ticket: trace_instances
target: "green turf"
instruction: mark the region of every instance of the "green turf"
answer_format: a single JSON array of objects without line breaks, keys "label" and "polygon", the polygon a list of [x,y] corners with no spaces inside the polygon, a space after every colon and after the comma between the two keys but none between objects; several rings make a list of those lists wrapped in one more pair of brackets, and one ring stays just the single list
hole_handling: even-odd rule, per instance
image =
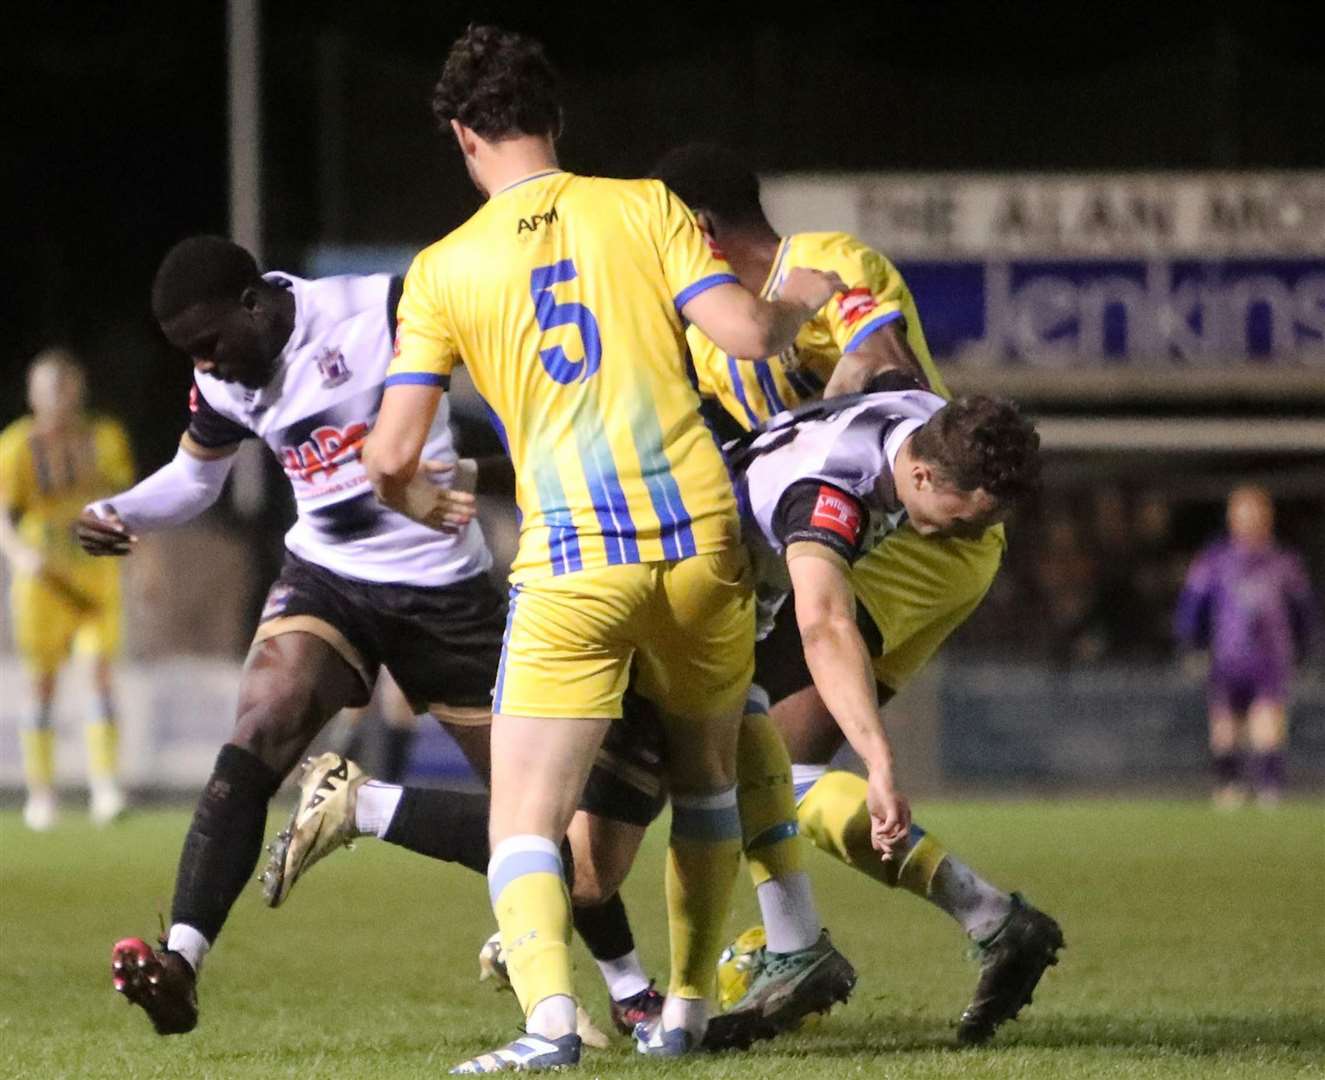
[{"label": "green turf", "polygon": [[[825,919],[861,973],[854,1000],[825,1021],[756,1051],[667,1063],[635,1059],[626,1042],[587,1055],[582,1075],[676,1075],[690,1077],[1019,1077],[1247,1077],[1325,1075],[1325,809],[1318,803],[1222,816],[1198,804],[1084,802],[939,804],[920,807],[919,820],[998,881],[1019,888],[1060,919],[1070,946],[1023,1017],[980,1052],[951,1049],[951,1026],[973,984],[975,971],[955,926],[913,896],[885,891],[814,852],[812,864]],[[256,885],[242,898],[204,974],[201,1027],[190,1036],[162,1039],[110,989],[107,956],[114,938],[155,933],[158,905],[167,910],[175,860],[187,817],[183,812],[152,812],[100,833],[69,813],[52,835],[28,835],[11,812],[0,818],[0,1075],[16,1077],[436,1077],[457,1061],[510,1039],[518,1026],[512,998],[476,984],[476,952],[491,927],[483,881],[461,869],[430,863],[370,840],[316,868],[278,913],[262,908]],[[626,890],[646,958],[659,970],[665,953],[658,832]],[[604,998],[583,956],[579,976],[592,1010],[605,1025]],[[747,887],[731,922],[733,933],[755,920]]]}]

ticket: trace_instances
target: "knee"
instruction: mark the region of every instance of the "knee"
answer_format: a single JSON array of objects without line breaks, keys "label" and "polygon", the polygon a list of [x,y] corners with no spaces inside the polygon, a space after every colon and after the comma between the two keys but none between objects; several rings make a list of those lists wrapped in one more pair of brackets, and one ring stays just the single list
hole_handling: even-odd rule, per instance
[{"label": "knee", "polygon": [[322,720],[316,693],[312,687],[298,680],[292,680],[285,685],[264,687],[261,692],[245,696],[241,701],[238,717],[230,742],[253,755],[270,767],[282,773],[287,772],[321,726]]}]

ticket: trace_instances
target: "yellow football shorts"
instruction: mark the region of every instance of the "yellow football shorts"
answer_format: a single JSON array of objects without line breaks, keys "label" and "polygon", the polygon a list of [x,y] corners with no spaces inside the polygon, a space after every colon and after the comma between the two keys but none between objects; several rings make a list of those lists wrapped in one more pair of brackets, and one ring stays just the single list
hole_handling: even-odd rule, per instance
[{"label": "yellow football shorts", "polygon": [[754,607],[748,558],[743,546],[675,561],[614,565],[527,581],[513,591],[494,696],[494,712],[510,716],[568,718],[619,718],[622,714],[622,698],[635,667],[634,689],[674,715],[698,721],[730,715],[742,703],[753,672]]},{"label": "yellow football shorts", "polygon": [[102,559],[92,564],[46,576],[17,576],[12,583],[10,599],[17,649],[33,675],[42,676],[55,674],[74,651],[99,658],[112,658],[119,650],[121,613],[119,568],[112,559]]},{"label": "yellow football shorts", "polygon": [[979,540],[947,539],[926,539],[905,524],[860,558],[852,568],[853,590],[881,633],[884,652],[873,660],[875,677],[896,692],[929,660],[945,640],[968,617],[985,596],[999,568],[1007,542],[1002,525],[987,530]]}]

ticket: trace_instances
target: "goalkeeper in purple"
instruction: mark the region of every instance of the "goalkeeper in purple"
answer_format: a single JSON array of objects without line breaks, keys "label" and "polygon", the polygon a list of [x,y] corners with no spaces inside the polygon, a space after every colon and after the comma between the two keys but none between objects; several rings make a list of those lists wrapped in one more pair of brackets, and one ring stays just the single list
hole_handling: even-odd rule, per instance
[{"label": "goalkeeper in purple", "polygon": [[1211,751],[1216,777],[1215,803],[1227,807],[1242,804],[1250,787],[1262,805],[1275,805],[1284,788],[1288,691],[1294,667],[1307,653],[1319,619],[1306,569],[1298,554],[1276,543],[1274,536],[1274,504],[1262,488],[1246,485],[1233,491],[1227,505],[1228,536],[1202,549],[1190,568],[1176,611],[1175,632],[1181,644],[1190,649],[1208,649],[1210,658],[1207,685]]}]

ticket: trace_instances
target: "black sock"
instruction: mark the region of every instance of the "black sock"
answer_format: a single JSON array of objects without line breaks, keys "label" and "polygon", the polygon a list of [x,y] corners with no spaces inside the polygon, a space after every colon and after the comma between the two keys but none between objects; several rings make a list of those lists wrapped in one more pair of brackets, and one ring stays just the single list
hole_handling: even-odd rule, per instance
[{"label": "black sock", "polygon": [[595,959],[607,961],[619,959],[632,951],[635,945],[624,903],[618,893],[598,906],[574,906],[572,910],[574,926]]},{"label": "black sock", "polygon": [[282,777],[251,753],[229,743],[221,748],[212,774],[198,802],[181,854],[172,908],[172,923],[186,923],[201,932],[211,943],[215,941],[234,902],[252,876],[262,849],[268,803],[280,786]]},{"label": "black sock", "polygon": [[486,877],[490,852],[488,830],[489,797],[487,793],[460,792],[438,789],[405,787],[393,818],[383,840],[428,857],[458,863]]},{"label": "black sock", "polygon": [[1212,761],[1213,767],[1217,782],[1222,786],[1234,784],[1243,779],[1244,770],[1243,765],[1243,756],[1238,750],[1213,753]]},{"label": "black sock", "polygon": [[410,752],[414,739],[414,731],[406,728],[398,728],[386,725],[384,735],[384,759],[381,779],[390,783],[402,784],[409,762]]}]

